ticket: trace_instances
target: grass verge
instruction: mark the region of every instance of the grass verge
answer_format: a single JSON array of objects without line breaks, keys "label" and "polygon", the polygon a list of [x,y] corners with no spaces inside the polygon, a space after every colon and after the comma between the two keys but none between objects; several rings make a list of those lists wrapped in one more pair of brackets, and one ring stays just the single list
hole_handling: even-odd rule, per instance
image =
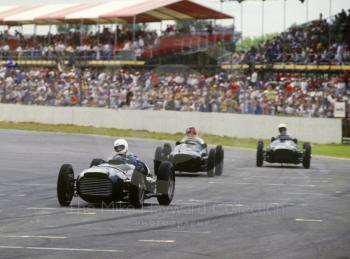
[{"label": "grass verge", "polygon": [[[184,134],[180,133],[173,134],[152,132],[140,130],[125,130],[109,128],[100,128],[89,126],[61,125],[42,124],[29,122],[17,123],[2,121],[0,123],[0,129],[11,129],[35,131],[72,133],[103,135],[107,136],[124,137],[132,137],[149,139],[166,140],[176,141],[182,138]],[[209,144],[221,145],[254,149],[256,148],[257,139],[242,139],[223,136],[219,136],[204,134],[200,136]],[[350,158],[350,145],[336,144],[312,144],[312,153],[316,155],[330,156],[335,157]]]}]

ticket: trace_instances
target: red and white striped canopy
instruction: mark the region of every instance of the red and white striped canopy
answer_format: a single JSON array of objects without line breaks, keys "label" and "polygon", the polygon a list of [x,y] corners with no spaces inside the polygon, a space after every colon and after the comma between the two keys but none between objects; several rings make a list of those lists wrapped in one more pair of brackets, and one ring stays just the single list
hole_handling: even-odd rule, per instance
[{"label": "red and white striped canopy", "polygon": [[164,20],[181,20],[204,19],[232,19],[233,16],[223,13],[201,4],[192,0],[119,0],[119,1],[92,3],[68,4],[32,5],[22,5],[0,6],[0,25],[42,24],[79,23],[89,24],[102,23],[129,23],[133,21],[135,16],[136,22],[144,23],[145,22],[158,22]]}]

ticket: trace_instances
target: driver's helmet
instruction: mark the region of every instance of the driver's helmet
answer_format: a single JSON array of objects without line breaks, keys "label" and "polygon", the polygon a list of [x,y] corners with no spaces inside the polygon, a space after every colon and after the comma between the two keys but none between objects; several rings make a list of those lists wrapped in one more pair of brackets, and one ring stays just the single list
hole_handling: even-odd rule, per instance
[{"label": "driver's helmet", "polygon": [[286,134],[287,130],[287,125],[284,123],[282,123],[278,125],[278,130],[280,134]]},{"label": "driver's helmet", "polygon": [[190,127],[186,129],[186,135],[187,137],[191,137],[193,138],[198,136],[198,130],[194,127]]},{"label": "driver's helmet", "polygon": [[125,155],[128,151],[128,142],[124,139],[117,139],[114,143],[114,149],[116,153],[116,154],[121,155]]}]

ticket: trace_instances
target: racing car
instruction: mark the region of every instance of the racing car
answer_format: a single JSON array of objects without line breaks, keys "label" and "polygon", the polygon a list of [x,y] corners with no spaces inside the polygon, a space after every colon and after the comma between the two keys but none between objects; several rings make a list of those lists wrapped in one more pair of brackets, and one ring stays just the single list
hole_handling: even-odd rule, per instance
[{"label": "racing car", "polygon": [[75,178],[72,165],[68,164],[63,164],[60,169],[57,184],[57,195],[60,206],[69,206],[72,200],[73,196],[78,196],[87,202],[96,204],[104,202],[107,203],[120,201],[129,202],[136,208],[142,207],[145,199],[153,197],[157,197],[159,205],[169,205],[173,199],[175,187],[175,176],[172,164],[169,162],[162,162],[156,172],[156,177],[147,173],[149,168],[144,168],[138,169],[133,165],[122,159],[109,160],[107,162],[102,159],[93,159],[88,169],[84,170]]},{"label": "racing car", "polygon": [[195,140],[187,140],[183,142],[177,141],[173,151],[170,143],[166,143],[162,146],[157,147],[155,152],[154,163],[154,170],[157,171],[160,166],[164,161],[168,161],[173,165],[174,171],[194,173],[201,172],[207,172],[207,177],[212,177],[215,175],[219,176],[223,174],[224,156],[224,148],[220,145],[216,146],[216,148],[213,148],[208,151],[207,144],[202,144]]},{"label": "racing car", "polygon": [[310,168],[311,160],[311,145],[307,142],[303,143],[303,147],[302,150],[298,150],[297,143],[298,143],[297,139],[292,139],[288,136],[282,136],[278,138],[272,138],[269,147],[264,151],[264,140],[259,140],[257,145],[256,162],[256,166],[259,167],[263,166],[264,161],[271,163],[292,164],[298,164],[302,163],[303,167],[307,169]]}]

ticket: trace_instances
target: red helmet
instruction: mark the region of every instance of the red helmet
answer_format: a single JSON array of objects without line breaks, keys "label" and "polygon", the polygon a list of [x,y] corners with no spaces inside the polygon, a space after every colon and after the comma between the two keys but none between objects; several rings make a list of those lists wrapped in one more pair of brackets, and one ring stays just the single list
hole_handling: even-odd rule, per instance
[{"label": "red helmet", "polygon": [[198,130],[194,127],[190,127],[186,129],[186,135],[190,137],[194,137],[198,135]]}]

